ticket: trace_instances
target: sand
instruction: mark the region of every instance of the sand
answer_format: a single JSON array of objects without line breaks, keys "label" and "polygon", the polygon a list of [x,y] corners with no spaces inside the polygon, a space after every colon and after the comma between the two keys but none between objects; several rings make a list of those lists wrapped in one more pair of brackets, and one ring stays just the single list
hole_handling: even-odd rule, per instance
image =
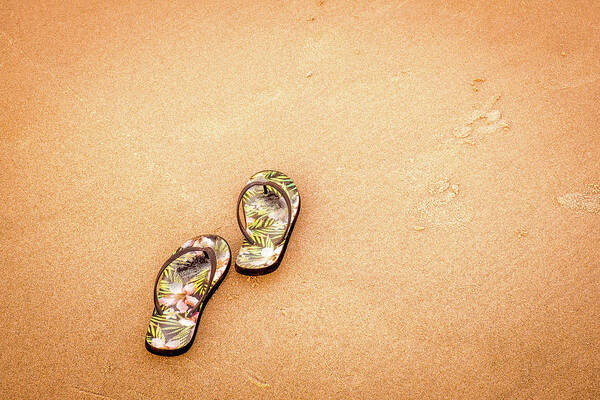
[{"label": "sand", "polygon": [[[596,2],[490,1],[471,6],[468,2],[322,1],[138,2],[38,2],[6,0],[0,10],[0,251],[1,273],[0,398],[160,399],[169,398],[244,399],[371,399],[375,398],[590,399],[600,398],[600,203],[597,190],[600,180],[600,5]],[[166,358],[149,354],[142,343],[152,308],[152,289],[156,272],[171,252],[195,234],[216,233],[227,239],[235,255],[242,241],[233,210],[246,178],[265,167],[281,170],[297,181],[303,207],[284,261],[275,274],[249,279],[232,270],[204,311],[195,345],[183,356]]]}]

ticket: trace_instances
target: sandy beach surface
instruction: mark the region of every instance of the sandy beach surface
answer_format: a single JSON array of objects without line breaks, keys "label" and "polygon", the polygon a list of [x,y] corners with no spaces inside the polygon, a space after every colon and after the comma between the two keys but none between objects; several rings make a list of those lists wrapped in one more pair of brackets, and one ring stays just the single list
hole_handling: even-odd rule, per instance
[{"label": "sandy beach surface", "polygon": [[[0,397],[6,399],[250,399],[599,399],[600,393],[600,3],[596,1],[485,1],[309,1],[45,1],[4,0],[0,8],[0,295]],[[142,344],[151,312],[154,278],[162,263],[182,242],[199,233],[215,233],[227,239],[235,257],[243,239],[234,219],[238,193],[252,173],[266,168],[282,170],[297,182],[303,207],[282,265],[273,274],[251,279],[231,271],[205,309],[194,346],[182,356],[167,358],[149,354]]]}]

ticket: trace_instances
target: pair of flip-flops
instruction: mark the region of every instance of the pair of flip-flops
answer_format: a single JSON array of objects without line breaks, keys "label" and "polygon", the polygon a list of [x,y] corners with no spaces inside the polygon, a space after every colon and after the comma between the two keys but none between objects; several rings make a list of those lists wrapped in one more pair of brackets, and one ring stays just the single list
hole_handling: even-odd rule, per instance
[{"label": "pair of flip-flops", "polygon": [[[176,355],[187,351],[194,341],[200,317],[208,301],[224,279],[231,265],[231,252],[228,243],[218,235],[201,235],[187,241],[167,260],[159,271],[156,279],[154,293],[154,310],[149,324],[145,342],[147,349],[153,353],[163,355]],[[281,262],[300,210],[300,197],[294,182],[287,176],[281,172],[266,170],[253,175],[243,189],[239,197],[237,207],[237,217],[244,239],[236,260],[235,267],[238,272],[247,275],[260,275],[275,271]]]}]

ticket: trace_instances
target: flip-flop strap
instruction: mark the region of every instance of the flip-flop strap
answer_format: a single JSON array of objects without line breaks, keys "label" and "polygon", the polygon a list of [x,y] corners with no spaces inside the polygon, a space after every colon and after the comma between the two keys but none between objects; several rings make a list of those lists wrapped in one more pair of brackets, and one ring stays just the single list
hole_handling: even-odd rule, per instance
[{"label": "flip-flop strap", "polygon": [[[256,246],[256,244],[251,235],[249,235],[240,218],[240,214],[239,212],[241,203],[244,195],[251,187],[258,186],[269,186],[275,189],[280,194],[281,194],[285,201],[288,209],[288,221],[284,233],[278,241],[273,243],[276,246],[284,241],[290,228],[292,220],[292,207],[290,198],[284,189],[279,185],[270,181],[255,181],[246,185],[242,190],[238,199],[237,206],[237,219],[240,230],[248,242]],[[244,208],[241,206],[244,217],[245,222],[246,217]]]},{"label": "flip-flop strap", "polygon": [[[171,256],[164,264],[158,272],[154,287],[154,300],[155,308],[158,314],[163,314],[162,309],[158,300],[158,295],[157,286],[166,267],[168,266],[175,260],[184,254],[195,251],[203,251],[208,257],[210,262],[211,268],[209,279],[209,290],[213,279],[216,269],[216,257],[215,253],[213,249],[209,247],[189,247],[180,250]],[[208,289],[199,300],[198,305],[194,308],[197,309],[201,305],[204,299],[209,291]]]}]

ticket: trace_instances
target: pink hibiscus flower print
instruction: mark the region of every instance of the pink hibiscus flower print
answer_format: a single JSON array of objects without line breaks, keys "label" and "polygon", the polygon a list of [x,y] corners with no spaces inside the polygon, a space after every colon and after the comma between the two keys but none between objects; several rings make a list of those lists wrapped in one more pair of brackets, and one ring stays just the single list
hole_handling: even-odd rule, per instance
[{"label": "pink hibiscus flower print", "polygon": [[199,301],[196,297],[193,296],[195,290],[194,285],[190,283],[184,286],[182,284],[174,282],[170,284],[170,294],[159,298],[159,304],[169,308],[175,307],[179,312],[185,312],[198,305]]},{"label": "pink hibiscus flower print", "polygon": [[180,319],[179,322],[182,326],[187,326],[185,327],[193,326],[197,323],[199,312],[195,312],[190,318],[185,318],[185,317]]},{"label": "pink hibiscus flower print", "polygon": [[179,344],[177,340],[170,340],[166,343],[164,339],[158,338],[154,338],[151,340],[151,344],[154,348],[165,349],[174,349],[179,347]]}]

